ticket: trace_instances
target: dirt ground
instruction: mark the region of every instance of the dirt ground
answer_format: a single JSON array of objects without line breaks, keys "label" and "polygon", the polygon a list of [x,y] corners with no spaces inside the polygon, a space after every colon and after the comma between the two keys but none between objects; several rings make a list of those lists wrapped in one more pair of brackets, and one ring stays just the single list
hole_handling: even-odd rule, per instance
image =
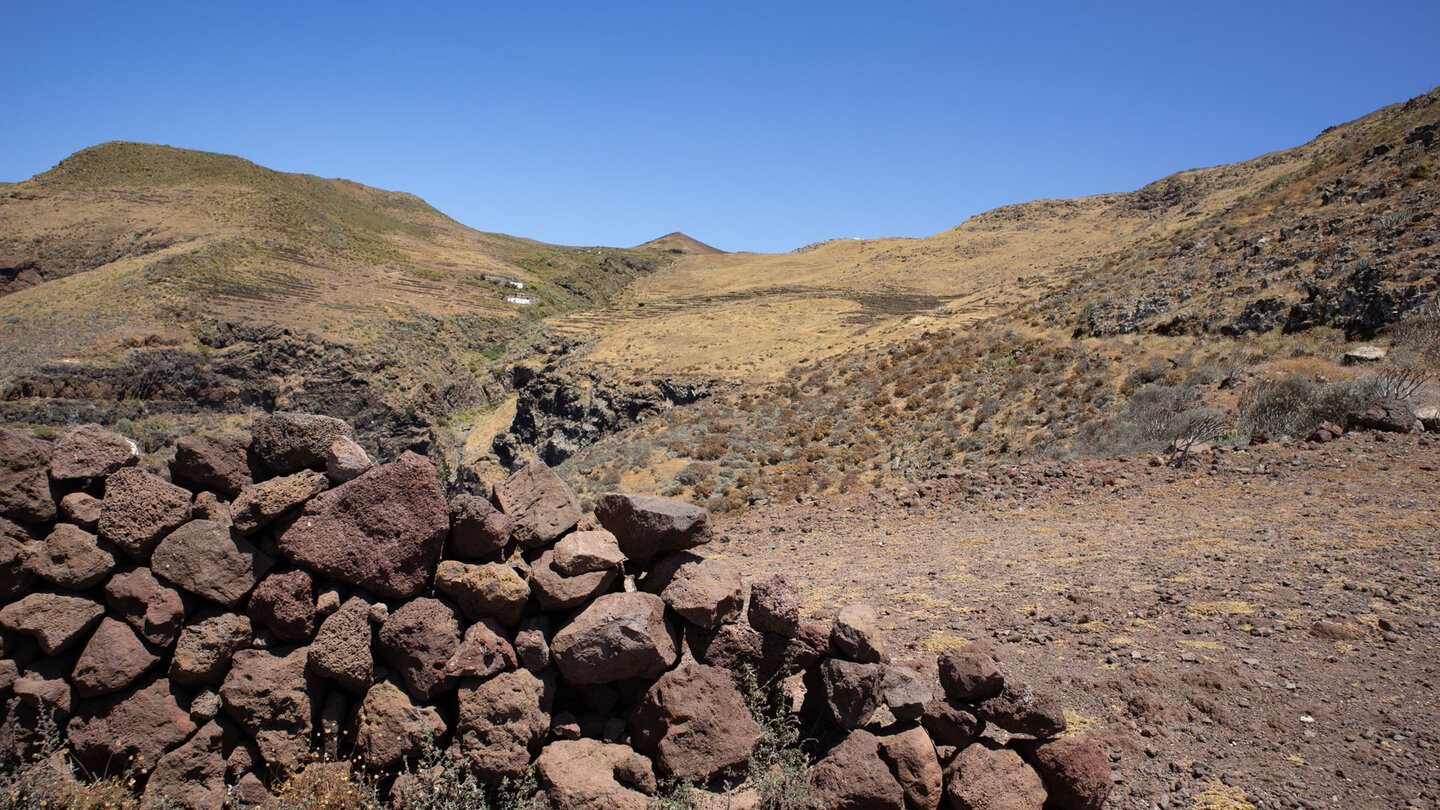
[{"label": "dirt ground", "polygon": [[1051,688],[1063,698],[1072,730],[1088,731],[1110,746],[1117,783],[1108,808],[1440,807],[1440,660],[1440,442],[1423,437],[1352,434],[1332,443],[1275,445],[1226,451],[1185,472],[1151,466],[1147,458],[975,468],[904,488],[759,509],[722,521],[715,553],[738,562],[749,576],[786,571],[805,582],[807,612],[823,619],[848,602],[868,601],[880,608],[896,660],[974,641],[991,644],[1008,675]]}]

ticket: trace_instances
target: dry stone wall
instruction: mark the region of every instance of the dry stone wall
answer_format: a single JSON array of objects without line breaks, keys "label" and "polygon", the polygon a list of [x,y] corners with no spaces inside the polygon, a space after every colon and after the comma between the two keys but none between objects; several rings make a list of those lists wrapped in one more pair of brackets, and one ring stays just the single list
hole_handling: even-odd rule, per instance
[{"label": "dry stone wall", "polygon": [[892,663],[872,607],[850,605],[829,624],[802,620],[799,584],[782,574],[745,583],[737,566],[702,554],[713,533],[706,510],[680,501],[611,493],[586,516],[563,481],[544,464],[527,465],[494,488],[493,499],[465,493],[447,501],[431,462],[411,452],[383,465],[363,455],[344,422],[317,415],[279,414],[258,418],[248,438],[182,438],[165,477],[141,470],[135,443],[95,426],[80,427],[52,442],[0,427],[0,741],[11,750],[37,746],[46,719],[58,724],[74,760],[95,775],[133,769],[141,775],[145,805],[211,809],[265,801],[275,784],[321,755],[348,757],[373,772],[394,774],[425,750],[448,750],[484,781],[495,782],[533,769],[551,807],[647,807],[664,777],[698,782],[742,772],[761,732],[743,691],[751,679],[764,688],[788,687],[797,710],[824,745],[807,787],[822,808],[1100,808],[1110,788],[1108,758],[1085,737],[1063,737],[1065,716],[1053,696],[1005,676],[981,649],[950,651],[929,662]]}]

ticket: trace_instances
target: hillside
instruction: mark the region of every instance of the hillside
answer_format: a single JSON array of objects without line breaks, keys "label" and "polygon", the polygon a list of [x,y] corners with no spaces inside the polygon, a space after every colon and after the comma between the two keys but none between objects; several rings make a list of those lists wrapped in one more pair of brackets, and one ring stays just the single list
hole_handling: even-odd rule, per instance
[{"label": "hillside", "polygon": [[680,232],[673,232],[637,246],[636,249],[653,249],[664,250],[674,253],[679,253],[695,255],[712,255],[726,253]]},{"label": "hillside", "polygon": [[[0,197],[0,385],[10,418],[47,423],[58,410],[83,410],[105,422],[131,415],[118,403],[161,400],[177,408],[308,407],[343,412],[365,425],[361,410],[441,416],[457,408],[485,406],[503,392],[504,378],[489,369],[512,347],[538,338],[537,321],[547,315],[600,306],[632,279],[674,258],[663,251],[565,247],[473,230],[450,219],[413,195],[370,188],[350,181],[272,171],[240,158],[155,145],[115,142],[80,151],[43,174],[9,187]],[[505,301],[510,280],[524,285],[529,306]],[[316,393],[316,383],[328,379],[331,392]],[[400,427],[394,418],[384,418],[384,430]],[[407,418],[413,428],[427,419]]]}]

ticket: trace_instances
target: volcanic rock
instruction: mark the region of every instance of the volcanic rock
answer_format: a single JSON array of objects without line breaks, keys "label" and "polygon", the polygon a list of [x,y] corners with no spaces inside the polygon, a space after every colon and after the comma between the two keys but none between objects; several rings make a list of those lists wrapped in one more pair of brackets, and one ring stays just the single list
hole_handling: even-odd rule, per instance
[{"label": "volcanic rock", "polygon": [[140,810],[224,810],[227,798],[223,741],[226,735],[220,723],[212,721],[203,726],[189,741],[161,757],[147,780]]},{"label": "volcanic rock", "polygon": [[0,515],[25,523],[38,524],[49,523],[56,518],[56,510],[50,487],[51,444],[11,428],[0,427]]},{"label": "volcanic rock", "polygon": [[100,499],[83,492],[71,492],[62,497],[58,505],[60,519],[75,525],[87,531],[92,533],[97,531],[102,503]]},{"label": "volcanic rock", "polygon": [[372,649],[372,635],[369,619],[370,603],[362,597],[355,596],[344,602],[338,610],[322,622],[309,649],[308,665],[313,673],[333,680],[352,692],[363,695],[374,681],[374,665]]},{"label": "volcanic rock", "polygon": [[882,697],[885,704],[896,718],[903,721],[916,721],[924,714],[924,706],[933,699],[932,689],[922,681],[918,673],[909,667],[895,666],[888,669],[882,683]]},{"label": "volcanic rock", "polygon": [[662,553],[692,548],[708,543],[712,539],[708,510],[682,501],[649,496],[606,493],[600,496],[595,509],[596,519],[618,539],[622,550],[629,559],[643,565]]},{"label": "volcanic rock", "polygon": [[45,540],[34,547],[29,559],[30,568],[39,577],[63,588],[82,590],[92,587],[103,581],[116,566],[115,553],[99,546],[97,537],[73,524],[57,524]]},{"label": "volcanic rock", "polygon": [[563,576],[554,567],[554,550],[546,550],[532,565],[530,571],[530,582],[531,588],[541,608],[548,611],[568,610],[578,607],[609,588],[620,574],[614,569],[596,571],[575,576]]},{"label": "volcanic rock", "polygon": [[235,530],[243,536],[248,536],[271,523],[286,513],[329,488],[329,480],[321,473],[309,470],[303,470],[296,473],[243,487],[231,506],[230,512]]},{"label": "volcanic rock", "polygon": [[495,497],[501,510],[513,520],[512,536],[523,548],[533,548],[549,544],[575,528],[581,518],[581,512],[572,490],[544,463],[536,462],[527,465],[494,487]]},{"label": "volcanic rock", "polygon": [[505,635],[503,627],[494,619],[485,619],[472,625],[466,630],[457,652],[445,665],[445,674],[465,678],[485,678],[502,671],[515,668],[518,662],[514,648]]},{"label": "volcanic rock", "polygon": [[902,789],[905,805],[910,810],[937,810],[943,797],[943,773],[934,744],[924,729],[920,727],[912,727],[906,730],[883,735],[878,738],[880,756],[890,767]]},{"label": "volcanic rock", "polygon": [[726,769],[746,762],[759,737],[759,729],[730,673],[691,661],[662,675],[650,688],[629,718],[633,747],[652,757],[660,771],[684,780],[703,781]]},{"label": "volcanic rock", "polygon": [[810,783],[819,806],[832,810],[904,810],[904,794],[900,785],[879,753],[879,745],[875,736],[862,730],[851,732],[841,743],[833,748],[811,771]]},{"label": "volcanic rock", "polygon": [[924,707],[924,712],[921,719],[922,724],[937,744],[962,748],[966,747],[976,740],[984,728],[984,722],[969,711],[969,707],[949,699],[929,701]]},{"label": "volcanic rock", "polygon": [[601,742],[592,739],[554,741],[545,748],[535,763],[538,780],[546,792],[546,797],[554,810],[589,810],[602,807],[611,810],[647,810],[651,805],[650,797],[657,789],[657,783],[649,761],[626,746]]},{"label": "volcanic rock", "polygon": [[340,438],[332,442],[327,451],[325,461],[325,475],[335,484],[345,483],[358,477],[376,466],[375,462],[360,445],[348,438]]},{"label": "volcanic rock", "polygon": [[822,663],[819,670],[825,701],[832,719],[843,728],[855,729],[863,725],[880,705],[882,687],[886,667],[880,664],[864,664],[838,659],[829,659]]},{"label": "volcanic rock", "polygon": [[614,535],[604,530],[571,532],[555,544],[553,566],[558,573],[568,577],[620,567],[626,560]]},{"label": "volcanic rock", "polygon": [[655,678],[675,663],[679,653],[674,633],[666,618],[664,601],[652,594],[636,592],[607,594],[598,598],[555,634],[550,650],[562,675],[573,684],[607,683],[633,678]]},{"label": "volcanic rock", "polygon": [[287,651],[241,650],[235,653],[232,666],[220,689],[226,713],[255,740],[265,761],[283,773],[296,772],[310,752],[309,738],[312,731],[312,697],[315,686],[306,668],[307,650],[301,646]]},{"label": "volcanic rock", "polygon": [[176,644],[169,670],[170,677],[177,682],[189,686],[208,686],[220,683],[230,668],[233,656],[238,651],[250,646],[253,640],[252,626],[248,617],[234,613],[221,613],[185,626]]},{"label": "volcanic rock", "polygon": [[128,555],[143,563],[149,561],[152,550],[161,539],[190,519],[191,493],[154,475],[135,468],[124,468],[107,477],[98,526],[99,535],[115,544]]},{"label": "volcanic rock", "polygon": [[25,529],[0,517],[0,602],[7,602],[28,592],[36,577],[28,564],[34,540]]},{"label": "volcanic rock", "polygon": [[86,424],[75,428],[58,439],[52,448],[50,464],[50,476],[59,481],[81,481],[106,477],[123,468],[136,466],[139,460],[139,448],[132,440],[107,430],[96,424]]},{"label": "volcanic rock", "polygon": [[134,763],[135,767],[151,768],[166,753],[182,744],[196,729],[183,702],[182,694],[167,679],[159,678],[141,687],[82,703],[67,726],[67,734],[72,750],[80,761],[94,772],[122,763]]},{"label": "volcanic rock", "polygon": [[424,457],[408,451],[397,460],[312,498],[288,527],[277,537],[280,550],[298,565],[388,598],[409,598],[421,592],[434,572],[449,526],[448,510],[433,463]]},{"label": "volcanic rock", "polygon": [[445,665],[458,652],[461,640],[460,617],[452,606],[438,599],[422,597],[406,603],[391,613],[378,632],[378,650],[386,662],[404,678],[408,690],[417,700],[427,701],[444,691],[454,688],[455,678],[445,673]]},{"label": "volcanic rock", "polygon": [[489,617],[495,618],[507,626],[513,626],[519,619],[531,596],[531,587],[508,565],[497,563],[474,565],[446,559],[438,565],[435,577],[435,589],[453,599],[467,618],[473,620]]},{"label": "volcanic rock", "polygon": [[960,810],[1042,810],[1046,802],[1047,792],[1038,774],[1026,764],[1016,752],[1007,748],[993,749],[978,741],[961,751],[945,772],[946,794],[950,807]]},{"label": "volcanic rock", "polygon": [[354,439],[353,429],[341,420],[322,415],[293,413],[276,413],[257,417],[249,427],[252,437],[250,451],[273,475],[288,475],[304,469],[324,470],[330,445],[338,439]]},{"label": "volcanic rock", "polygon": [[313,577],[301,568],[269,575],[256,587],[249,600],[247,612],[253,620],[270,628],[280,640],[292,642],[306,642],[314,635],[316,627],[316,612]]},{"label": "volcanic rock", "polygon": [[1029,684],[1006,683],[1001,693],[978,704],[976,710],[982,718],[1014,734],[1024,734],[1039,738],[1050,737],[1065,730],[1066,724],[1062,707],[1055,695],[1035,689]]},{"label": "volcanic rock", "polygon": [[853,604],[841,609],[835,619],[831,637],[832,648],[845,657],[861,663],[883,663],[889,660],[878,624],[878,613],[871,605]]},{"label": "volcanic rock", "polygon": [[749,623],[756,629],[792,638],[798,635],[800,624],[800,598],[798,586],[788,577],[783,574],[775,574],[752,582],[748,617]]},{"label": "volcanic rock", "polygon": [[718,560],[707,560],[686,550],[666,555],[653,565],[643,584],[646,591],[658,594],[673,611],[688,622],[701,628],[712,629],[739,620],[744,600],[743,583],[740,569],[732,563]]},{"label": "volcanic rock", "polygon": [[963,649],[945,650],[936,658],[941,684],[947,696],[955,700],[969,702],[986,699],[1000,694],[1005,682],[996,662],[986,653]]},{"label": "volcanic rock", "polygon": [[158,647],[167,648],[174,644],[180,633],[184,618],[184,607],[179,591],[159,582],[149,568],[139,567],[114,574],[106,583],[104,590],[107,604],[138,632],[141,638]]},{"label": "volcanic rock", "polygon": [[484,559],[504,549],[510,539],[513,523],[510,517],[496,509],[489,501],[469,493],[456,496],[449,504],[451,527],[448,549],[449,555],[474,559]]},{"label": "volcanic rock", "polygon": [[523,774],[540,748],[551,723],[551,711],[555,688],[553,676],[538,676],[525,670],[511,670],[482,681],[466,680],[459,689],[458,714],[455,735],[458,750],[482,778],[491,781]]},{"label": "volcanic rock", "polygon": [[415,759],[424,748],[436,745],[447,729],[436,708],[429,706],[417,706],[400,686],[389,680],[377,683],[368,690],[362,703],[356,737],[356,747],[366,765],[375,768],[392,768],[408,758]]},{"label": "volcanic rock", "polygon": [[150,565],[155,574],[191,593],[229,607],[238,606],[260,579],[265,576],[273,565],[273,560],[245,540],[234,536],[229,528],[212,521],[193,520],[172,532],[156,546]]},{"label": "volcanic rock", "polygon": [[1048,793],[1047,807],[1053,807],[1059,810],[1101,810],[1113,787],[1109,759],[1101,746],[1088,736],[1076,736],[1031,743],[1021,748],[1021,754],[1039,775]]},{"label": "volcanic rock", "polygon": [[246,487],[253,483],[247,448],[243,440],[228,436],[186,436],[176,440],[175,455],[169,466],[171,481],[194,491],[209,490],[233,499]]},{"label": "volcanic rock", "polygon": [[91,636],[75,664],[71,680],[79,697],[90,697],[124,689],[136,681],[148,670],[159,662],[160,658],[148,649],[128,624],[111,618],[104,618]]},{"label": "volcanic rock", "polygon": [[35,637],[45,655],[54,655],[87,636],[99,623],[104,613],[103,606],[88,598],[52,593],[33,593],[0,609],[0,626],[21,633]]}]

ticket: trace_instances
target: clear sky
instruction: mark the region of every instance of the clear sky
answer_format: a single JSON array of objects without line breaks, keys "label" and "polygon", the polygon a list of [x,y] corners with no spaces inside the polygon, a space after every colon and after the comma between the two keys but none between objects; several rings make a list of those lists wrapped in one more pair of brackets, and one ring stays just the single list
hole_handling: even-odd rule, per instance
[{"label": "clear sky", "polygon": [[414,192],[468,226],[568,244],[632,245],[677,229],[726,250],[784,251],[825,237],[928,236],[1002,203],[1133,189],[1177,170],[1240,160],[1307,141],[1325,128],[1440,85],[1440,2],[1279,2],[847,2],[840,0],[401,2],[9,2],[0,3],[5,55],[0,82],[0,179],[14,181],[45,170],[73,151],[107,140],[145,141],[236,154],[276,169],[343,177],[384,188]]}]

